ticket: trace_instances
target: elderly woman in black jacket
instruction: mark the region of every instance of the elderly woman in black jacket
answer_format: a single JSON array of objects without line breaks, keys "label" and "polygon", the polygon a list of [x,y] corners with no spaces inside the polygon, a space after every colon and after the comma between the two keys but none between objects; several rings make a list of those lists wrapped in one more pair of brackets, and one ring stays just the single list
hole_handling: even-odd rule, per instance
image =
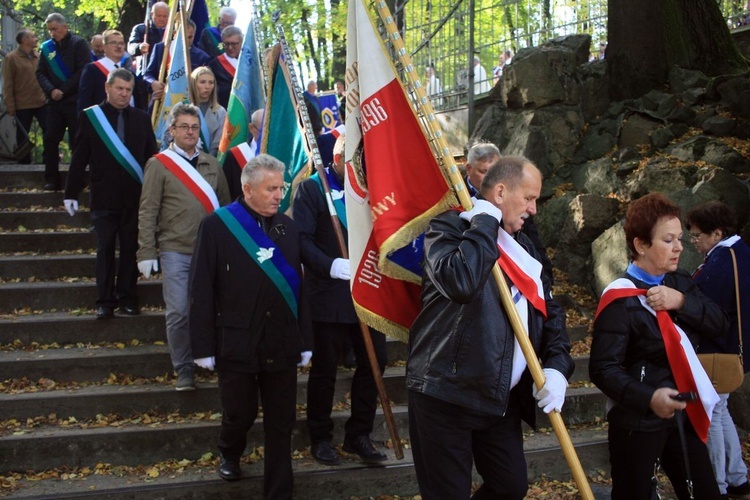
[{"label": "elderly woman in black jacket", "polygon": [[[717,336],[724,334],[728,326],[726,315],[717,305],[705,298],[686,273],[677,269],[680,255],[683,249],[680,209],[662,194],[650,194],[631,203],[626,216],[625,231],[627,244],[633,259],[623,276],[608,286],[602,296],[595,321],[589,369],[591,380],[608,396],[609,448],[613,482],[612,499],[652,499],[654,484],[652,478],[659,463],[671,481],[679,498],[690,498],[684,464],[685,456],[689,460],[695,499],[720,499],[705,443],[711,411],[719,398],[697,360],[694,349],[698,335]],[[683,419],[688,450],[682,450],[676,419]],[[698,393],[698,400],[686,402],[675,399],[680,392]]]}]

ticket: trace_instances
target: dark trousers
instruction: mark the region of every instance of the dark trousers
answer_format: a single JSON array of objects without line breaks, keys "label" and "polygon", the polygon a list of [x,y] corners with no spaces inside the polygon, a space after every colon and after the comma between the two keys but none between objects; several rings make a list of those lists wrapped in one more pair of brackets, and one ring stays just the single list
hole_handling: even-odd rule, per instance
[{"label": "dark trousers", "polygon": [[[651,498],[654,465],[659,458],[662,468],[670,480],[679,499],[688,499],[683,453],[678,430],[675,425],[655,432],[639,432],[626,430],[610,424],[608,433],[611,471],[613,483],[612,500],[646,500]],[[696,499],[705,500],[720,499],[720,494],[715,478],[706,446],[698,437],[689,421],[685,418],[685,429],[691,475]]]},{"label": "dark trousers", "polygon": [[[96,281],[98,293],[97,306],[117,307],[119,305],[137,307],[137,294],[136,290],[138,273],[136,255],[138,248],[138,208],[115,210],[92,210],[91,218],[97,240],[96,273]],[[118,237],[119,239],[119,265],[116,270],[115,253]]]},{"label": "dark trousers", "polygon": [[53,102],[46,106],[46,115],[47,126],[43,136],[44,146],[45,179],[51,181],[59,182],[59,164],[60,142],[63,140],[66,129],[68,130],[68,141],[72,152],[74,145],[75,137],[77,129],[77,122],[76,103],[57,103]]},{"label": "dark trousers", "polygon": [[470,498],[472,478],[472,461],[485,482],[471,498],[480,499],[523,499],[528,489],[526,464],[523,449],[520,410],[517,391],[512,390],[506,416],[493,416],[450,403],[413,391],[409,391],[409,430],[417,479],[421,495],[424,500],[460,500]]},{"label": "dark trousers", "polygon": [[242,373],[223,370],[219,371],[219,386],[223,413],[218,447],[223,457],[237,461],[245,450],[247,443],[247,433],[253,425],[258,413],[258,394],[260,393],[263,410],[264,444],[264,497],[271,499],[283,499],[292,498],[293,480],[291,457],[291,437],[296,417],[296,366],[276,372]]},{"label": "dark trousers", "polygon": [[[46,129],[46,107],[39,107],[41,108],[21,109],[16,110],[16,116],[23,127],[26,133],[29,133],[32,125],[33,119],[36,118],[43,133],[43,135]],[[19,160],[20,164],[31,164],[31,153],[30,153]],[[18,128],[17,133],[17,142],[19,146],[25,139],[22,131]]]},{"label": "dark trousers", "polygon": [[[334,426],[331,416],[338,364],[344,338],[351,338],[357,365],[351,385],[351,415],[345,425],[346,435],[354,437],[371,434],[377,406],[377,387],[374,380],[361,331],[358,323],[347,324],[337,323],[313,322],[314,348],[307,392],[307,421],[312,445],[325,441],[331,441]],[[371,338],[381,373],[384,369],[387,359],[385,336],[379,332],[371,329]]]}]

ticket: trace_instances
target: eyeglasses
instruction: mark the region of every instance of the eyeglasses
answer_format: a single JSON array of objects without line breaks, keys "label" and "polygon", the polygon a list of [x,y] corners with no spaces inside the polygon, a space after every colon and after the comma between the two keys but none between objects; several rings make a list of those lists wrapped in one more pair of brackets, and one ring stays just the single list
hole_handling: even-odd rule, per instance
[{"label": "eyeglasses", "polygon": [[200,125],[192,125],[192,126],[185,124],[181,124],[183,125],[177,125],[173,126],[173,127],[182,131],[183,132],[191,131],[194,132],[198,132],[200,129]]},{"label": "eyeglasses", "polygon": [[106,42],[106,45],[109,45],[119,47],[124,47],[126,44],[123,42]]},{"label": "eyeglasses", "polygon": [[223,43],[224,47],[237,47],[241,45],[241,43],[237,42],[225,42]]},{"label": "eyeglasses", "polygon": [[695,233],[689,233],[689,236],[691,240],[698,240],[703,233],[699,232]]}]

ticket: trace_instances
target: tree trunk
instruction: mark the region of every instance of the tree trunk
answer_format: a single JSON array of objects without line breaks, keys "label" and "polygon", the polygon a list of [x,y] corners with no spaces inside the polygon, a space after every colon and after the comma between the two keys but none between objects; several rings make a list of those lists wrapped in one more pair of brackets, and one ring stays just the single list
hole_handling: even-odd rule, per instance
[{"label": "tree trunk", "polygon": [[139,23],[143,23],[145,18],[145,3],[138,0],[124,0],[122,12],[117,29],[121,31],[127,43],[132,27]]},{"label": "tree trunk", "polygon": [[669,69],[675,65],[685,68],[699,70],[710,76],[747,71],[748,63],[739,52],[731,38],[716,0],[692,0],[688,1],[672,0],[608,0],[608,42],[606,57],[610,74],[610,93],[612,98],[618,100],[637,97],[666,83]]}]

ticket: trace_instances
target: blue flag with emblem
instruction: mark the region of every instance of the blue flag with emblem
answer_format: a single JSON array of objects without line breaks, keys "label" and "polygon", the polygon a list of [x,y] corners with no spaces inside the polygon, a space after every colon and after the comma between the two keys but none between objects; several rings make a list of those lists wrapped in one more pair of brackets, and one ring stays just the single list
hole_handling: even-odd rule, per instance
[{"label": "blue flag with emblem", "polygon": [[[184,102],[189,102],[188,92],[189,88],[185,48],[184,27],[179,27],[174,44],[174,48],[167,74],[167,85],[164,92],[163,104],[158,116],[155,128],[155,133],[157,140],[161,141],[168,128],[168,123],[169,115],[174,105]],[[161,150],[165,149],[169,144],[161,143]]]}]

